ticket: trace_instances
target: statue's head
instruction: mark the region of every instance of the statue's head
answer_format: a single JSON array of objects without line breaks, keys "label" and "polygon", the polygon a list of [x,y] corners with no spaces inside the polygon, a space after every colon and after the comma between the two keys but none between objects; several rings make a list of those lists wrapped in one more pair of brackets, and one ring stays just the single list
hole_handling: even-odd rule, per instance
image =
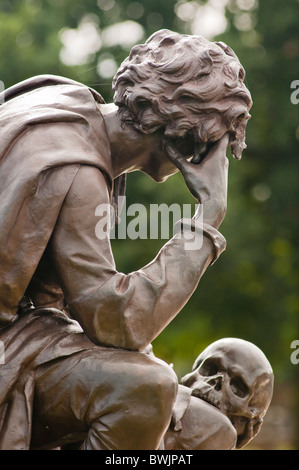
[{"label": "statue's head", "polygon": [[152,35],[145,43],[134,47],[129,56],[121,65],[113,80],[114,102],[118,106],[122,121],[130,124],[138,131],[147,134],[162,131],[165,139],[174,140],[187,156],[193,155],[195,145],[205,146],[220,139],[226,132],[230,133],[230,143],[233,155],[240,160],[245,144],[245,131],[252,102],[250,94],[244,83],[245,72],[237,57],[229,47],[222,43],[213,43],[200,36],[179,34],[168,30],[161,30]]},{"label": "statue's head", "polygon": [[274,377],[270,363],[262,351],[252,343],[241,339],[233,338],[224,338],[211,344],[199,355],[194,364],[192,372],[182,378],[181,383],[192,389],[192,395],[201,399],[216,407],[230,419],[237,432],[237,447],[242,448],[258,433],[272,398]]}]

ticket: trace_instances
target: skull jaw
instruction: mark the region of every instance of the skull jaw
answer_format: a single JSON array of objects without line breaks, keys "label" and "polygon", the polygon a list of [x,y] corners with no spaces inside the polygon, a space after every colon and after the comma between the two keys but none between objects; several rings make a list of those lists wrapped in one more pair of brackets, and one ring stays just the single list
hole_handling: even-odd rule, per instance
[{"label": "skull jaw", "polygon": [[192,396],[196,397],[204,401],[217,408],[230,419],[231,422],[237,432],[237,448],[241,449],[251,441],[259,431],[261,424],[259,422],[255,424],[251,416],[247,416],[246,407],[242,406],[241,407],[236,404],[232,407],[232,398],[228,399],[223,392],[222,387],[220,390],[216,390],[215,385],[210,385],[211,377],[208,378],[202,377],[201,380],[197,380],[190,388],[192,389]]}]

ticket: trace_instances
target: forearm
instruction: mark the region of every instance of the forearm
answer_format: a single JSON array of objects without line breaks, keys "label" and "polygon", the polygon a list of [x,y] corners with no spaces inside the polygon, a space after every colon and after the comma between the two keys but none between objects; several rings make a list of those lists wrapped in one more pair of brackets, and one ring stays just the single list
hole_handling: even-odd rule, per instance
[{"label": "forearm", "polygon": [[179,312],[189,299],[206,269],[212,261],[214,256],[214,250],[211,241],[204,235],[201,248],[195,251],[187,251],[184,247],[185,240],[176,236],[163,247],[157,256],[150,264],[135,272],[126,275],[116,272],[112,273],[100,287],[94,279],[94,289],[82,297],[83,292],[68,299],[72,311],[93,341],[118,347],[141,350],[156,337]]}]

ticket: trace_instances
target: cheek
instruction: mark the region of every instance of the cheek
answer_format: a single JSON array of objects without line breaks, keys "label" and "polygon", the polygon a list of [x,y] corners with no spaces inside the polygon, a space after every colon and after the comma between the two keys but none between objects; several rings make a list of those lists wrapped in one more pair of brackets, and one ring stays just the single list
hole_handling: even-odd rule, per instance
[{"label": "cheek", "polygon": [[157,182],[162,182],[166,180],[170,176],[178,172],[179,171],[176,166],[172,164],[167,156],[162,150],[155,152],[154,151],[151,155],[150,161],[146,172]]},{"label": "cheek", "polygon": [[174,165],[168,160],[168,161],[163,162],[161,168],[161,173],[165,174],[166,175],[171,175],[177,172],[178,172],[178,170],[176,166]]}]

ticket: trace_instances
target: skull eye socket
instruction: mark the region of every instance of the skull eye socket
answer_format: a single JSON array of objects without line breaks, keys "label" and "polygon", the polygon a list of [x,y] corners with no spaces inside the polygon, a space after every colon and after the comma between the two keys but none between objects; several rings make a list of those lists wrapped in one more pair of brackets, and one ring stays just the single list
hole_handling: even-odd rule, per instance
[{"label": "skull eye socket", "polygon": [[219,371],[219,368],[218,363],[212,360],[206,360],[202,365],[200,369],[200,374],[203,376],[212,376],[216,375]]},{"label": "skull eye socket", "polygon": [[241,398],[245,398],[248,395],[249,391],[248,387],[240,377],[236,376],[237,377],[233,377],[230,381],[230,386],[233,393],[237,396]]}]

